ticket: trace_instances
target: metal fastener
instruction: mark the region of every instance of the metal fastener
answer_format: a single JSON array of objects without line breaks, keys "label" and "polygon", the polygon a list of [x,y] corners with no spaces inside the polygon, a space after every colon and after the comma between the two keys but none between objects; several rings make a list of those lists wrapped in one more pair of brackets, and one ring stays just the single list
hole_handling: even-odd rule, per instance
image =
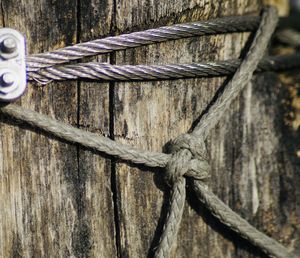
[{"label": "metal fastener", "polygon": [[12,85],[13,85],[14,81],[15,81],[14,78],[13,74],[8,72],[6,73],[4,73],[1,78],[1,86],[4,87],[8,87]]},{"label": "metal fastener", "polygon": [[26,72],[25,49],[25,40],[22,34],[15,30],[8,28],[1,28],[0,31],[0,101],[12,101],[20,98],[26,89]]},{"label": "metal fastener", "polygon": [[3,53],[10,54],[16,51],[17,47],[17,43],[15,39],[11,37],[9,37],[4,39],[1,45],[1,50]]},{"label": "metal fastener", "polygon": [[0,71],[0,74],[2,74],[0,77],[0,93],[5,95],[8,96],[8,94],[12,94],[13,92],[17,90],[18,86],[18,79],[16,78],[16,74],[12,71],[7,70],[1,73]]}]

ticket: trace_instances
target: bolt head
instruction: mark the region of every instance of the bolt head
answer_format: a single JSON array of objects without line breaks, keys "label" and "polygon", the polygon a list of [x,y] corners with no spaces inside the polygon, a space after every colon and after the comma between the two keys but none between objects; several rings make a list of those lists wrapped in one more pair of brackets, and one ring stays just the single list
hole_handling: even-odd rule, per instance
[{"label": "bolt head", "polygon": [[16,83],[16,79],[13,73],[7,71],[3,73],[2,72],[2,76],[0,76],[0,93],[5,95],[10,93],[14,91],[18,86],[18,83]]},{"label": "bolt head", "polygon": [[15,79],[14,78],[13,74],[12,74],[8,72],[6,73],[4,73],[1,78],[1,83],[2,81],[1,86],[4,87],[8,87],[14,84]]},{"label": "bolt head", "polygon": [[1,46],[1,50],[3,53],[10,54],[14,52],[17,48],[17,43],[15,39],[11,37],[7,37],[9,38],[5,38],[2,42]]}]

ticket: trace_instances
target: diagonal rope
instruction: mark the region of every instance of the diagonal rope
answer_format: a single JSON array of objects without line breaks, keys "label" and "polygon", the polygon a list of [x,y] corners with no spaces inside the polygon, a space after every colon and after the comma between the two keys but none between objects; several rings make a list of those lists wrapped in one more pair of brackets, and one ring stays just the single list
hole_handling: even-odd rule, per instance
[{"label": "diagonal rope", "polygon": [[[168,257],[170,249],[176,238],[182,216],[185,196],[185,179],[181,176],[189,176],[198,179],[202,178],[208,170],[206,159],[203,155],[202,142],[219,121],[223,115],[229,108],[230,104],[250,81],[255,70],[267,47],[268,42],[275,28],[278,19],[276,9],[269,7],[263,14],[260,25],[248,54],[223,92],[212,105],[206,114],[204,114],[201,120],[192,133],[183,135],[185,137],[179,137],[175,145],[176,151],[171,154],[167,154],[145,151],[141,151],[129,146],[117,143],[102,136],[81,130],[66,124],[57,121],[48,117],[12,104],[8,105],[2,107],[0,112],[39,128],[60,138],[71,142],[75,142],[87,147],[96,149],[101,152],[121,158],[138,164],[142,164],[153,167],[167,167],[168,172],[167,174],[171,179],[173,185],[171,205],[171,209],[168,214],[166,223],[157,253],[158,257]],[[279,243],[266,236],[261,232],[257,230],[214,196],[210,191],[206,191],[204,185],[199,181],[194,180],[194,188],[199,199],[202,200],[221,222],[227,225],[233,230],[261,249],[270,256],[281,257],[292,257],[286,249]],[[41,61],[33,64],[50,66],[56,62],[66,62],[64,61],[80,58],[76,51],[63,49],[63,54],[58,54],[60,50],[53,55],[56,59],[47,59],[52,55],[42,54],[36,57],[36,61]],[[183,31],[179,36],[183,38],[186,34]],[[209,30],[206,34],[213,34]],[[86,54],[90,53],[85,48]],[[218,32],[226,32],[225,28],[224,30]],[[176,176],[171,174],[176,172]]]},{"label": "diagonal rope", "polygon": [[[249,51],[242,63],[230,82],[226,85],[225,90],[204,116],[195,128],[192,134],[195,138],[200,137],[206,138],[212,128],[214,128],[228,109],[233,100],[237,97],[243,88],[250,82],[257,65],[267,47],[269,41],[275,29],[278,18],[276,9],[271,7],[264,14],[262,18],[261,25],[257,32]],[[194,181],[194,189],[199,199],[203,200],[209,210],[211,210],[220,221],[234,231],[249,241],[255,246],[259,247],[265,253],[272,257],[284,258],[295,257],[287,251],[287,249],[278,242],[267,236],[252,226],[245,220],[238,215],[227,206],[212,193],[199,181]]]},{"label": "diagonal rope", "polygon": [[[34,72],[29,72],[28,74],[29,80],[34,80],[44,84],[46,84],[55,80],[68,80],[87,79],[105,81],[134,81],[157,80],[176,79],[202,77],[224,76],[233,74],[241,64],[242,60],[236,59],[237,60],[218,61],[197,63],[185,64],[159,65],[113,65],[105,63],[98,63],[94,62],[61,66],[56,66]],[[273,71],[278,71],[300,67],[300,53],[292,55],[276,56],[263,59],[257,66],[256,72]]]},{"label": "diagonal rope", "polygon": [[260,61],[264,55],[265,51],[278,22],[278,18],[276,8],[270,7],[263,14],[260,26],[257,31],[255,37],[247,54],[242,63],[230,81],[226,86],[224,90],[210,108],[207,113],[202,116],[201,120],[195,127],[192,133],[194,136],[201,137],[206,139],[211,130],[213,129],[227,111],[230,105],[233,101],[240,93],[245,86],[250,82],[254,72]]},{"label": "diagonal rope", "polygon": [[214,216],[222,223],[242,237],[250,242],[255,246],[260,248],[263,252],[267,254],[271,257],[286,258],[297,258],[293,254],[289,253],[287,249],[282,245],[278,242],[264,234],[251,225],[245,220],[232,210],[229,206],[225,204],[206,187],[202,182],[198,181],[194,181],[193,188],[199,200],[201,200]]},{"label": "diagonal rope", "polygon": [[118,36],[99,39],[67,47],[50,52],[32,55],[27,58],[27,63],[28,71],[36,71],[42,68],[50,67],[54,65],[65,63],[74,60],[80,59],[84,57],[113,52],[113,51],[131,48],[172,40],[196,36],[234,32],[251,31],[257,28],[261,17],[253,16],[233,16],[231,17],[218,18],[207,21],[201,21],[179,24],[157,28],[139,32],[135,32]]}]

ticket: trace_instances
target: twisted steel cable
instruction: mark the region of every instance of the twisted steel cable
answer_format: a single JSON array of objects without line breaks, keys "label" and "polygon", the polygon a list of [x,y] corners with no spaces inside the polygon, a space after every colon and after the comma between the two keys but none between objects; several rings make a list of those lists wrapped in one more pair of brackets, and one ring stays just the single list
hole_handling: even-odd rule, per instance
[{"label": "twisted steel cable", "polygon": [[294,29],[289,28],[287,29],[281,30],[276,36],[278,40],[282,43],[288,44],[289,45],[293,47],[300,47],[300,32]]},{"label": "twisted steel cable", "polygon": [[50,67],[59,64],[65,63],[74,60],[80,59],[84,57],[107,53],[118,50],[126,49],[156,43],[183,38],[197,36],[215,34],[234,32],[251,31],[257,28],[261,18],[257,16],[233,16],[229,17],[219,18],[207,21],[201,21],[179,24],[157,28],[139,32],[135,32],[118,36],[99,39],[67,47],[50,52],[32,55],[27,58],[27,63],[28,71],[36,71],[42,68]]},{"label": "twisted steel cable", "polygon": [[[56,66],[34,72],[29,72],[28,75],[29,80],[36,80],[42,84],[46,84],[51,81],[55,80],[88,79],[104,81],[130,81],[153,80],[178,79],[199,77],[224,76],[233,74],[237,70],[241,63],[240,59],[235,60],[219,61],[186,64],[152,65],[148,66],[144,65],[123,65],[121,66],[95,62],[61,66]],[[280,56],[273,56],[262,60],[257,67],[256,72],[271,71],[276,71],[290,69],[297,67],[300,67],[300,53],[292,55]]]}]

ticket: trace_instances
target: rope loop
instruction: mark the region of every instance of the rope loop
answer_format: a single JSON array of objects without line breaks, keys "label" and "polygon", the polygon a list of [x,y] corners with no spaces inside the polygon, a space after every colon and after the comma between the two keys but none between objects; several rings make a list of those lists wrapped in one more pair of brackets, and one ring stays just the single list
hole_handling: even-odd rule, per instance
[{"label": "rope loop", "polygon": [[203,139],[196,137],[191,134],[183,134],[170,142],[169,148],[172,155],[166,166],[165,178],[168,185],[172,185],[176,183],[182,176],[188,176],[198,180],[202,180],[208,178],[209,176],[210,167],[208,161],[206,147]]}]

